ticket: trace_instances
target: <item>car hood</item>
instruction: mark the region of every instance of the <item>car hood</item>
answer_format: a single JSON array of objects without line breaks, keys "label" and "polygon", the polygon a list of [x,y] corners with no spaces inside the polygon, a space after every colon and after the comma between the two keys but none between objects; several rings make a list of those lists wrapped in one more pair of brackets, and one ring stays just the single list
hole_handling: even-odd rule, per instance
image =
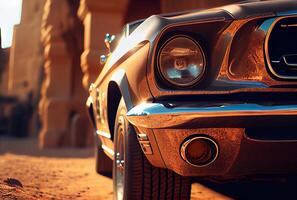
[{"label": "car hood", "polygon": [[[113,52],[104,68],[103,72],[108,71],[113,65],[121,60],[128,52],[133,50],[142,44],[148,42],[153,46],[156,40],[165,29],[173,25],[181,25],[189,22],[198,23],[212,21],[216,21],[233,20],[254,17],[263,17],[265,16],[270,17],[279,16],[297,13],[297,0],[276,0],[274,1],[248,1],[215,8],[202,10],[184,12],[180,13],[159,15],[153,15],[145,20],[126,38],[120,43],[117,49]],[[102,79],[105,73],[104,72],[100,74]]]}]

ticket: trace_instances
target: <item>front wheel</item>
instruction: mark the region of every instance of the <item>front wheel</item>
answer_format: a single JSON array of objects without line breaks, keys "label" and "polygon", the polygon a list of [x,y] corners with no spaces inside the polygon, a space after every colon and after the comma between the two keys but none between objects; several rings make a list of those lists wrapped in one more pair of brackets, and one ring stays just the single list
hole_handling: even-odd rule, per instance
[{"label": "front wheel", "polygon": [[115,132],[114,150],[115,150],[113,166],[113,175],[114,199],[119,200],[125,199],[126,200],[135,199],[139,200],[144,199],[183,199],[190,199],[191,183],[189,178],[181,176],[169,170],[158,168],[151,165],[143,154],[137,139],[135,131],[125,118],[127,110],[123,98],[120,102],[117,112],[115,123],[115,127],[114,134]]}]

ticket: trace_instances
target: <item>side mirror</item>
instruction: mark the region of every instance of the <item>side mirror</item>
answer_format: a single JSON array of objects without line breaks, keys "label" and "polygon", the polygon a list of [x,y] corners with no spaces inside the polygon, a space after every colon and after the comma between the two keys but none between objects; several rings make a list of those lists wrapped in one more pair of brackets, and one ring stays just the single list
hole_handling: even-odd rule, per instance
[{"label": "side mirror", "polygon": [[105,36],[105,40],[104,41],[106,46],[109,51],[110,54],[112,51],[112,44],[111,46],[112,43],[115,39],[116,38],[115,35],[110,35],[108,32]]},{"label": "side mirror", "polygon": [[100,64],[103,65],[105,64],[109,55],[109,53],[110,55],[113,49],[113,45],[112,44],[116,37],[115,35],[110,35],[108,32],[105,36],[105,40],[104,41],[106,46],[108,50],[108,55],[101,55],[100,58]]}]

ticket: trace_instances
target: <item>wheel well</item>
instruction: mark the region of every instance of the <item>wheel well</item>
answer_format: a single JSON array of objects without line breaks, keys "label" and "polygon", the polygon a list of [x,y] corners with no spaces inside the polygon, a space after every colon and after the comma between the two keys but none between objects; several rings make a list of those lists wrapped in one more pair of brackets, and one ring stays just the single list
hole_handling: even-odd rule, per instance
[{"label": "wheel well", "polygon": [[121,91],[120,90],[118,86],[115,82],[110,82],[108,88],[107,105],[108,121],[109,129],[111,136],[112,141],[114,138],[114,127],[116,115],[119,103],[122,97]]},{"label": "wheel well", "polygon": [[93,127],[96,129],[96,124],[93,108],[93,104],[90,104],[89,108],[88,106],[89,117],[92,123],[93,123]]}]

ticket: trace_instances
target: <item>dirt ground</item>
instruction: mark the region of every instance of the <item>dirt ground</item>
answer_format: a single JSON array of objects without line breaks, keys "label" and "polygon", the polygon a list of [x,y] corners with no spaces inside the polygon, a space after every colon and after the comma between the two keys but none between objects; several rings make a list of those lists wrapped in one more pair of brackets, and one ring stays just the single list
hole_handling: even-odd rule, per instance
[{"label": "dirt ground", "polygon": [[[109,177],[102,176],[95,173],[94,168],[93,149],[89,148],[85,149],[72,149],[68,148],[44,150],[37,149],[37,141],[33,139],[15,139],[0,137],[0,199],[7,200],[17,199],[32,200],[38,199],[51,200],[65,200],[76,199],[80,200],[84,199],[89,200],[112,199],[112,179]],[[297,185],[287,185],[287,183],[280,183],[274,184],[268,182],[260,183],[247,183],[239,184],[235,183],[227,184],[216,184],[203,181],[203,184],[196,182],[192,185],[192,191],[191,198],[198,200],[206,199],[211,200],[242,199],[297,199]]]},{"label": "dirt ground", "polygon": [[[112,199],[112,180],[107,177],[97,175],[94,170],[94,160],[92,157],[93,152],[92,149],[59,149],[41,150],[37,149],[37,140],[27,140],[0,138],[0,199],[59,199],[63,200],[72,199]],[[12,178],[21,182],[22,187],[16,186],[11,186],[3,181]]]}]

